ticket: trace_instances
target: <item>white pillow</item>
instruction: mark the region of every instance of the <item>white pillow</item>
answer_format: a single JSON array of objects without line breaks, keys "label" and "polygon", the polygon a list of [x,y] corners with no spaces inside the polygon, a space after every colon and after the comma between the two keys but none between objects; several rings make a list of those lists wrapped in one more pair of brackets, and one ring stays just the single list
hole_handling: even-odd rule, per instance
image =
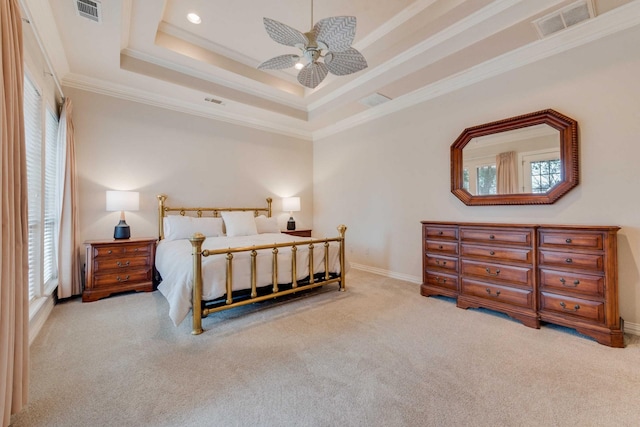
[{"label": "white pillow", "polygon": [[179,215],[170,215],[163,219],[164,230],[165,240],[170,241],[172,240],[188,238],[191,227],[191,221],[190,217],[186,217]]},{"label": "white pillow", "polygon": [[254,215],[252,211],[235,211],[229,212],[224,210],[221,214],[226,228],[226,235],[230,237],[239,236],[246,236],[258,234]]},{"label": "white pillow", "polygon": [[264,215],[259,215],[261,216],[255,217],[255,221],[258,234],[269,233],[281,233],[277,222],[277,218],[273,217],[268,218]]},{"label": "white pillow", "polygon": [[223,227],[223,222],[222,218],[216,217],[192,217],[192,227],[193,233],[198,232],[203,234],[207,237],[216,237],[224,235],[222,229]]},{"label": "white pillow", "polygon": [[222,219],[213,217],[201,218],[177,215],[171,215],[163,218],[164,233],[166,241],[188,238],[195,233],[201,233],[208,237],[216,237],[222,235]]}]

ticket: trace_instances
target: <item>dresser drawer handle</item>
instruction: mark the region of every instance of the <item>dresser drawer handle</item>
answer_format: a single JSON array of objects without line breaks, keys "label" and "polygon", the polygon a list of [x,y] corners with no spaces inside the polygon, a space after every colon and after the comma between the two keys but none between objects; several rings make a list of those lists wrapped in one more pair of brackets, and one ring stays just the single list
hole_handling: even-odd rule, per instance
[{"label": "dresser drawer handle", "polygon": [[436,281],[439,283],[446,283],[447,281],[447,279],[446,278],[436,277]]},{"label": "dresser drawer handle", "polygon": [[[492,294],[492,292],[490,288],[486,288],[486,290],[487,294],[491,296]],[[501,292],[502,291],[498,290],[495,292],[495,296],[498,297],[499,297]]]},{"label": "dresser drawer handle", "polygon": [[445,261],[436,260],[436,264],[439,265],[445,266],[448,263]]},{"label": "dresser drawer handle", "polygon": [[443,235],[443,231],[439,231],[438,234],[439,235]]},{"label": "dresser drawer handle", "polygon": [[129,280],[130,276],[128,274],[124,279],[119,276],[117,276],[118,283],[119,282],[125,282]]},{"label": "dresser drawer handle", "polygon": [[444,248],[442,247],[444,246],[440,245],[439,244],[438,249],[442,250]]},{"label": "dresser drawer handle", "polygon": [[119,261],[116,262],[117,266],[122,268],[125,267],[129,266],[130,262],[128,259],[125,263],[123,263]]},{"label": "dresser drawer handle", "polygon": [[112,250],[108,250],[107,252],[108,254],[112,254]]},{"label": "dresser drawer handle", "polygon": [[566,280],[564,278],[560,278],[560,282],[561,282],[563,286],[568,287],[577,287],[580,283],[580,281],[576,279],[576,280],[573,281],[573,286],[569,284],[566,284]]},{"label": "dresser drawer handle", "polygon": [[565,262],[570,264],[571,262],[572,264],[572,260],[571,258],[567,258],[565,261]]},{"label": "dresser drawer handle", "polygon": [[493,276],[498,276],[500,274],[500,270],[498,268],[495,273],[491,273],[490,268],[486,268],[485,271],[486,271],[488,275]]},{"label": "dresser drawer handle", "polygon": [[494,251],[490,251],[489,254],[493,256],[494,254],[495,256],[495,252]]},{"label": "dresser drawer handle", "polygon": [[568,244],[572,243],[572,239],[568,238],[564,241]]},{"label": "dresser drawer handle", "polygon": [[136,248],[135,247],[134,252],[138,252],[139,248]]},{"label": "dresser drawer handle", "polygon": [[566,304],[564,302],[560,302],[560,306],[561,306],[563,310],[567,311],[576,312],[580,309],[580,307],[577,303],[572,310],[566,308]]},{"label": "dresser drawer handle", "polygon": [[494,238],[495,240],[495,237],[492,233],[490,236],[489,234],[489,239],[493,240]]}]

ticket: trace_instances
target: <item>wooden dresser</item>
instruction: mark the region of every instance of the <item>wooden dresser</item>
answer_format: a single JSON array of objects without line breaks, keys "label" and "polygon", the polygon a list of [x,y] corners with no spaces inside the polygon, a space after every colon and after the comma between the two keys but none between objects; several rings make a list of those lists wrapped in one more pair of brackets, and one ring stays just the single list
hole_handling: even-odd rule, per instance
[{"label": "wooden dresser", "polygon": [[85,286],[82,296],[82,302],[94,301],[109,296],[114,293],[129,291],[153,291],[152,279],[156,242],[156,238],[136,238],[138,239],[93,241],[85,242],[86,252],[86,269]]},{"label": "wooden dresser", "polygon": [[456,298],[460,308],[480,307],[503,312],[530,327],[539,328],[541,321],[567,326],[608,346],[624,347],[623,322],[619,315],[617,281],[617,233],[619,227],[470,223],[432,222],[423,221],[423,282],[420,293],[425,296],[440,295]]}]

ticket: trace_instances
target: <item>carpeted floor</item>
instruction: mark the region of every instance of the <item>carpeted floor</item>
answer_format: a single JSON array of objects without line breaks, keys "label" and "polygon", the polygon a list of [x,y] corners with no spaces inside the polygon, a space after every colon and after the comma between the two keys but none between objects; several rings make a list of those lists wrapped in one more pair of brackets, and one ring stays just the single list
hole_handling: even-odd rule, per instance
[{"label": "carpeted floor", "polygon": [[199,336],[190,336],[190,320],[175,328],[168,317],[168,303],[158,292],[120,295],[88,304],[75,299],[55,306],[52,315],[31,348],[31,385],[29,407],[12,419],[12,426],[503,426],[636,426],[640,424],[640,337],[626,335],[626,349],[611,349],[563,328],[546,325],[538,331],[487,310],[461,310],[450,299],[421,297],[417,285],[353,270],[347,275],[347,292],[339,293],[335,285],[282,303],[266,303],[212,315],[203,321],[206,332]]}]

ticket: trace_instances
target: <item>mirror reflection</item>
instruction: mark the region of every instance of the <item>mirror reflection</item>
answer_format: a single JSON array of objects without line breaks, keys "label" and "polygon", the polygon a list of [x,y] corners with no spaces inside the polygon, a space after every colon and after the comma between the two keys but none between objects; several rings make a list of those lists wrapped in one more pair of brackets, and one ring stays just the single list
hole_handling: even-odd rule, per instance
[{"label": "mirror reflection", "polygon": [[463,149],[463,188],[473,195],[492,195],[525,193],[544,194],[562,182],[561,143],[560,131],[546,124],[539,124],[533,126],[472,138]]}]

